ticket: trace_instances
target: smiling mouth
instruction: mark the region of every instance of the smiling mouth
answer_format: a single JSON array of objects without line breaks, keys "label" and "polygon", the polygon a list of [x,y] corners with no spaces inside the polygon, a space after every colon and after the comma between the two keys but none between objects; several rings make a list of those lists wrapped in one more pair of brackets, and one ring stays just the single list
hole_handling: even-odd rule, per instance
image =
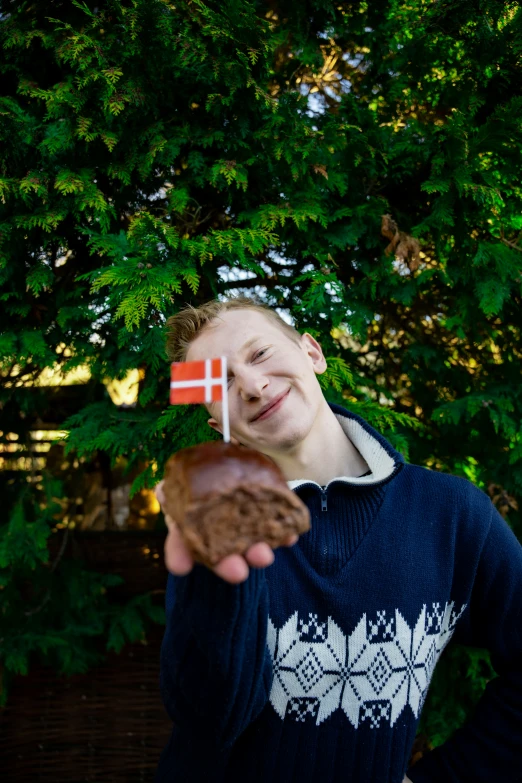
[{"label": "smiling mouth", "polygon": [[277,411],[282,405],[288,396],[290,389],[269,408],[260,415],[251,420],[251,423],[255,423],[258,421],[264,420]]}]

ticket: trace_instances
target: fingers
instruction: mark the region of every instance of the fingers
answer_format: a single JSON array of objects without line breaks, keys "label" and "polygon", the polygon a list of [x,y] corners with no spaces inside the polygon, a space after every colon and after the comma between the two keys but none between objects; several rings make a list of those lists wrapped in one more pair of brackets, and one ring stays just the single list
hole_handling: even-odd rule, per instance
[{"label": "fingers", "polygon": [[[182,538],[175,522],[168,514],[165,518],[169,530],[164,547],[166,567],[169,571],[178,576],[188,575],[194,566],[194,561]],[[249,570],[246,560],[238,554],[233,554],[226,557],[213,569],[217,576],[233,584],[243,582],[248,578]],[[265,544],[255,546],[267,547],[271,555],[271,549]]]},{"label": "fingers", "polygon": [[[217,576],[233,584],[237,584],[246,580],[249,575],[249,566],[255,568],[267,568],[274,562],[275,556],[269,545],[262,541],[251,546],[246,552],[244,557],[238,554],[233,554],[226,557],[213,569]],[[165,544],[165,560],[167,569],[176,575],[186,575],[193,569],[194,561],[182,538],[177,526],[172,518],[167,515],[166,521],[169,531]],[[291,537],[285,545],[291,547],[298,539],[297,535]]]},{"label": "fingers", "polygon": [[178,528],[174,520],[169,515],[165,514],[164,509],[165,498],[163,490],[164,479],[153,489],[164,514],[165,520],[168,530],[164,545],[165,564],[167,569],[176,576],[183,576],[189,573],[193,569],[194,562],[182,538]]},{"label": "fingers", "polygon": [[169,531],[164,544],[165,562],[167,569],[174,574],[179,576],[183,576],[189,573],[193,569],[194,561],[181,537],[181,535],[177,526],[173,519],[167,516],[166,519]]},{"label": "fingers", "polygon": [[[250,547],[245,554],[244,558],[239,555],[232,555],[224,558],[218,566],[214,569],[217,574],[228,581],[235,583],[243,581],[248,577],[248,565],[254,568],[265,568],[269,566],[274,562],[275,556],[274,552],[269,545],[263,542],[258,542]],[[283,543],[284,546],[293,546],[297,541],[299,536],[295,534],[286,539]]]},{"label": "fingers", "polygon": [[214,573],[223,579],[233,584],[241,583],[247,579],[249,574],[249,569],[247,563],[243,557],[237,554],[231,554],[222,559],[214,568]]},{"label": "fingers", "polygon": [[165,497],[163,489],[164,481],[165,480],[163,480],[159,482],[154,489],[154,492],[158,501],[162,507],[162,510],[165,502]]},{"label": "fingers", "polygon": [[262,568],[270,566],[274,562],[275,556],[273,551],[267,543],[260,542],[250,546],[245,554],[245,558],[249,565],[256,568]]},{"label": "fingers", "polygon": [[[245,558],[250,566],[258,568],[269,567],[274,561],[275,557],[274,552],[268,544],[263,542],[258,542],[250,547],[245,554]],[[297,542],[299,537],[297,534],[293,534],[284,540],[281,545],[284,546],[292,546]]]}]

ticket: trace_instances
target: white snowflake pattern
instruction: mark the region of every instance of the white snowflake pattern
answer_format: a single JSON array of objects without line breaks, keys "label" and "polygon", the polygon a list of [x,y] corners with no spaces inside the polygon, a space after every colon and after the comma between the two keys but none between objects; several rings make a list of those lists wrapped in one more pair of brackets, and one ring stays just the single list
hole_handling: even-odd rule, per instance
[{"label": "white snowflake pattern", "polygon": [[330,616],[325,624],[319,622],[316,614],[309,613],[307,620],[300,619],[297,610],[278,631],[269,617],[267,643],[272,657],[274,674],[270,700],[279,717],[303,720],[306,716],[313,717],[318,726],[340,707],[355,728],[367,719],[375,729],[384,721],[393,726],[406,704],[419,716],[437,660],[454,632],[455,626],[466,605],[456,612],[451,601],[441,609],[440,604],[433,604],[430,610],[424,605],[413,630],[396,608],[393,616],[380,611],[370,619],[364,614],[351,634],[346,636]]}]

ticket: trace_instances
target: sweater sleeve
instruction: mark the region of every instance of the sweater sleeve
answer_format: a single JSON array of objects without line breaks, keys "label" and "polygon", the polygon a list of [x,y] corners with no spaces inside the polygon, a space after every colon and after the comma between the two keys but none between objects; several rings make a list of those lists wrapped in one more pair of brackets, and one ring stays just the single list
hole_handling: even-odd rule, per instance
[{"label": "sweater sleeve", "polygon": [[470,599],[471,645],[486,648],[490,651],[492,664],[497,676],[488,683],[472,718],[442,745],[434,749],[408,770],[407,774],[413,783],[433,783],[443,781],[450,783],[477,783],[497,781],[519,783],[522,779],[522,546],[506,522],[490,501],[491,524],[478,564]]},{"label": "sweater sleeve", "polygon": [[251,721],[255,719],[268,701],[272,677],[272,665],[266,641],[268,614],[268,589],[264,569],[251,569],[247,581],[237,585],[229,584],[202,565],[195,565],[191,573],[183,578],[169,574],[166,597],[167,623],[160,654],[160,688],[165,707],[175,726],[170,745],[171,762],[176,768],[179,780],[190,780],[181,773],[186,761],[193,775],[195,754],[211,755],[222,758]]}]

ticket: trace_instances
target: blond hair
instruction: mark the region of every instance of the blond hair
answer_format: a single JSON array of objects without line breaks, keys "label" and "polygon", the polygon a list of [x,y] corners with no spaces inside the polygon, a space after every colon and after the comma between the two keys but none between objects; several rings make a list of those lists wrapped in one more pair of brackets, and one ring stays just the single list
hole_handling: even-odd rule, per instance
[{"label": "blond hair", "polygon": [[301,337],[300,333],[292,326],[286,323],[276,311],[264,304],[246,296],[238,296],[231,299],[223,301],[215,299],[196,307],[188,305],[174,315],[169,317],[166,322],[166,353],[169,361],[185,361],[190,344],[213,320],[229,310],[243,309],[254,310],[260,312],[270,319],[293,341],[298,343]]}]

